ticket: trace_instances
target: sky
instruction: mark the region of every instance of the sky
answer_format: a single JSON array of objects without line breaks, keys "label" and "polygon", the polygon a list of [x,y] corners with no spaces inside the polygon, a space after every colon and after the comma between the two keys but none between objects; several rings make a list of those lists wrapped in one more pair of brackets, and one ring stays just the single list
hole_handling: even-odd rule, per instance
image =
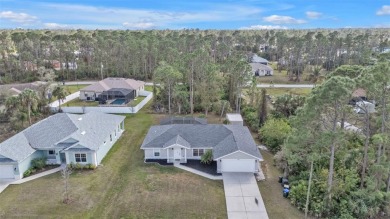
[{"label": "sky", "polygon": [[126,29],[134,30],[151,29],[188,29],[192,28],[207,29],[302,29],[325,28],[379,28],[383,27],[390,28],[390,0],[241,0],[119,0],[106,0],[102,1],[96,0],[35,0],[31,1],[17,0],[0,0],[0,29],[11,29],[15,28],[32,29]]}]

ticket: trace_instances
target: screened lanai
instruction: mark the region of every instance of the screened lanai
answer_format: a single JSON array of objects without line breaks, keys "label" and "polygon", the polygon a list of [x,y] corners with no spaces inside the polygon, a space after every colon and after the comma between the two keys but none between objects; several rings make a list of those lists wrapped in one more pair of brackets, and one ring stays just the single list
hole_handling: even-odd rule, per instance
[{"label": "screened lanai", "polygon": [[121,88],[112,88],[112,89],[105,91],[104,91],[98,96],[101,103],[106,103],[110,102],[110,104],[117,104],[119,105],[126,104],[135,98],[136,94],[136,90]]}]

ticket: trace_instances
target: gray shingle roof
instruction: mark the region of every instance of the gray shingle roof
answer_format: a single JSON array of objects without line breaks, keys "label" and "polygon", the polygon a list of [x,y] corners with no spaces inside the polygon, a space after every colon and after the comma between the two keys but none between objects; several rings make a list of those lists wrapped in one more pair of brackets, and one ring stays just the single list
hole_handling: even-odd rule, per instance
[{"label": "gray shingle roof", "polygon": [[187,124],[175,124],[171,125],[166,125],[152,126],[149,131],[140,149],[155,148],[164,148],[175,143],[175,142],[182,141],[178,144],[187,144],[182,146],[193,148],[200,148],[209,147],[213,148],[213,152],[214,158],[216,158],[227,155],[236,151],[242,151],[260,159],[262,159],[261,155],[247,127],[234,125],[223,125],[211,124],[207,125]]},{"label": "gray shingle roof", "polygon": [[83,91],[88,91],[101,92],[109,90],[113,88],[120,88],[136,90],[145,84],[145,82],[132,79],[120,78],[105,78],[105,79],[88,86],[80,90]]},{"label": "gray shingle roof", "polygon": [[36,150],[31,147],[25,135],[22,132],[17,134],[5,141],[1,143],[0,144],[0,155],[13,160],[14,161],[21,161],[36,151]]},{"label": "gray shingle roof", "polygon": [[1,143],[0,144],[0,155],[15,161],[21,161],[30,155],[38,149],[47,149],[59,147],[68,147],[76,143],[62,143],[62,141],[72,138],[81,145],[92,150],[97,150],[103,143],[111,132],[116,129],[117,125],[125,119],[125,117],[116,115],[106,114],[98,112],[91,112],[82,115],[59,113],[51,116],[33,125],[21,132]]},{"label": "gray shingle roof", "polygon": [[63,113],[58,113],[43,120],[31,126],[25,130],[23,132],[30,143],[31,147],[36,148],[53,148],[54,144],[65,138],[75,132],[77,129],[76,125],[71,121],[67,114]]}]

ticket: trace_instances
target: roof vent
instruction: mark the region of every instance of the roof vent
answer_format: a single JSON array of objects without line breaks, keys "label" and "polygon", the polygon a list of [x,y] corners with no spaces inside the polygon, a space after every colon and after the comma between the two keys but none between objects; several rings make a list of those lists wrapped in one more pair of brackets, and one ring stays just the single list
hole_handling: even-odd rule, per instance
[{"label": "roof vent", "polygon": [[82,117],[78,118],[78,121],[81,121],[82,119]]},{"label": "roof vent", "polygon": [[86,133],[86,131],[82,131],[81,134],[81,135],[85,135]]}]

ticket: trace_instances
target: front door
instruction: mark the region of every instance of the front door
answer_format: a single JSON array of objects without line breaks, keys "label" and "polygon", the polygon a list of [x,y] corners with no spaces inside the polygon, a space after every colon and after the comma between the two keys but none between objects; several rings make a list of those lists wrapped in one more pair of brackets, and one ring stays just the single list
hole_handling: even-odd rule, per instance
[{"label": "front door", "polygon": [[66,163],[66,158],[65,153],[60,153],[61,164],[62,163]]},{"label": "front door", "polygon": [[174,159],[176,160],[180,160],[181,158],[181,148],[175,148],[174,151]]}]

